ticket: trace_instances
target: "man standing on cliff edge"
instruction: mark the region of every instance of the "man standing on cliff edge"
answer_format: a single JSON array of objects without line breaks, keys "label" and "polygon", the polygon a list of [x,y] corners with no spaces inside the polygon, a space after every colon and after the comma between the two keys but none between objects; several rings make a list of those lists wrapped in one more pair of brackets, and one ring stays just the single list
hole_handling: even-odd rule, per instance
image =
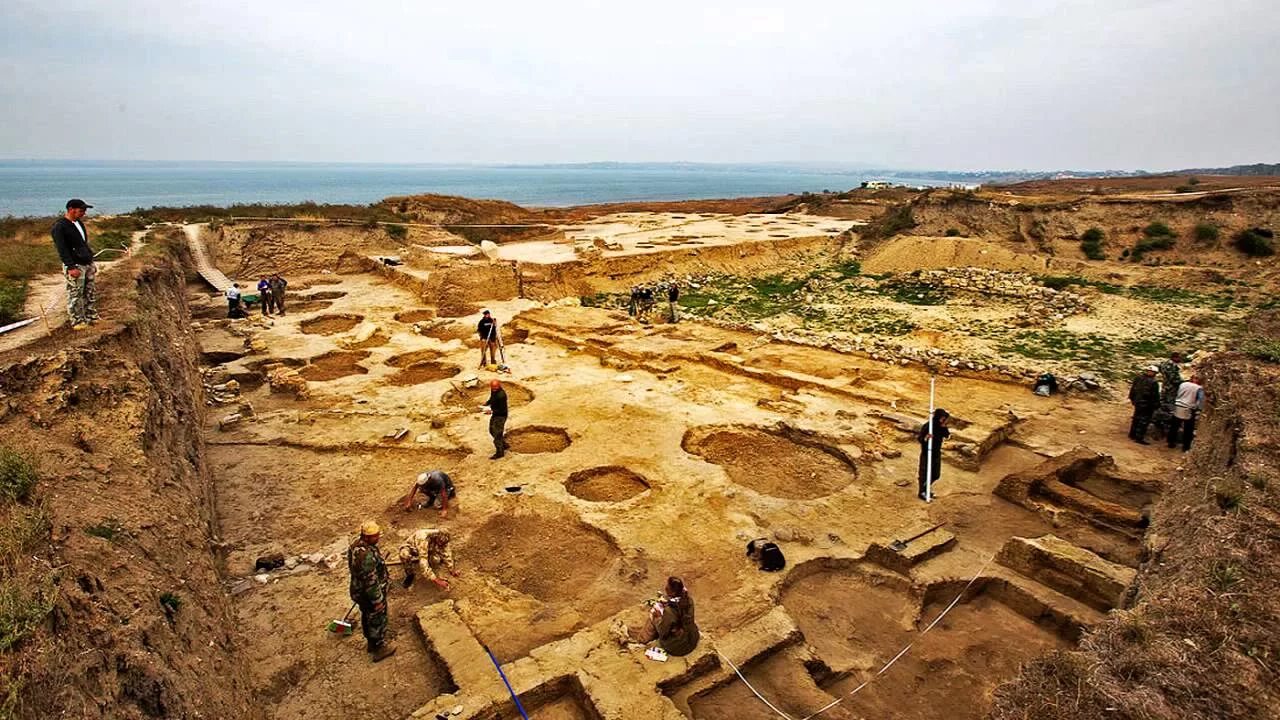
[{"label": "man standing on cliff edge", "polygon": [[95,282],[97,271],[92,250],[87,240],[87,232],[82,220],[90,206],[80,199],[71,199],[66,204],[65,214],[55,222],[51,230],[52,238],[63,266],[66,282],[68,313],[73,330],[83,330],[99,319],[96,307],[96,293]]}]

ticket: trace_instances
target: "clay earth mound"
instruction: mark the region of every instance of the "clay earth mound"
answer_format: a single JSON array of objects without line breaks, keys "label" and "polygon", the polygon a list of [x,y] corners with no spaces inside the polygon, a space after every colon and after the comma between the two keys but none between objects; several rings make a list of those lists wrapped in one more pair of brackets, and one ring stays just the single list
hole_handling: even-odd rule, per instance
[{"label": "clay earth mound", "polygon": [[495,577],[502,585],[547,603],[557,603],[577,600],[584,589],[601,577],[620,556],[620,550],[604,533],[573,518],[557,518],[527,515],[497,515],[473,531],[460,553],[479,572]]},{"label": "clay earth mound", "polygon": [[392,356],[385,361],[386,365],[397,368],[403,368],[421,362],[437,360],[444,354],[439,351],[431,349],[423,349],[399,354]]},{"label": "clay earth mound", "polygon": [[509,448],[517,453],[528,454],[560,452],[567,448],[571,443],[570,437],[565,429],[557,427],[536,425],[522,427],[506,432],[505,436]]},{"label": "clay earth mound", "polygon": [[[487,400],[489,395],[489,388],[483,383],[473,388],[452,388],[443,394],[441,398],[441,404],[471,408],[479,406]],[[510,382],[503,382],[503,388],[507,393],[509,407],[526,405],[534,399],[534,393],[524,386]]]},{"label": "clay earth mound", "polygon": [[366,359],[370,353],[365,351],[332,351],[310,359],[309,363],[299,370],[299,374],[308,381],[328,381],[348,376],[368,373],[368,369],[358,364],[362,360]]},{"label": "clay earth mound", "polygon": [[618,466],[602,466],[572,473],[564,485],[569,493],[582,499],[595,502],[618,502],[637,496],[650,488],[644,477],[624,467]]},{"label": "clay earth mound", "polygon": [[805,444],[776,433],[756,428],[727,426],[704,434],[690,430],[682,444],[685,450],[723,467],[731,481],[766,495],[790,499],[813,499],[837,492],[856,480],[856,468],[839,450],[817,443]]},{"label": "clay earth mound", "polygon": [[450,378],[461,372],[461,368],[455,365],[433,361],[423,361],[408,365],[390,379],[390,383],[396,385],[412,385],[427,382],[431,382]]},{"label": "clay earth mound", "polygon": [[396,321],[409,324],[434,320],[437,315],[434,310],[424,308],[404,311],[397,313],[393,316]]},{"label": "clay earth mound", "polygon": [[348,331],[363,321],[364,316],[353,314],[328,314],[305,320],[300,323],[301,332],[308,334],[331,335]]}]

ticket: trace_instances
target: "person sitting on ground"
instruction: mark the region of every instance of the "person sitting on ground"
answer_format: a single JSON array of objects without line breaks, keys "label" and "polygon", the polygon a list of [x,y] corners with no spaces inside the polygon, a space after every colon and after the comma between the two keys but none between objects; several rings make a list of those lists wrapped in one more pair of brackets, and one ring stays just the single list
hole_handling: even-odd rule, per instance
[{"label": "person sitting on ground", "polygon": [[404,508],[406,512],[412,509],[414,501],[419,492],[425,495],[425,501],[421,507],[439,507],[441,519],[447,519],[449,510],[449,499],[455,497],[456,493],[454,485],[450,477],[439,469],[419,474],[415,483],[404,499]]},{"label": "person sitting on ground", "polygon": [[348,547],[347,558],[350,575],[349,593],[352,600],[360,609],[362,631],[367,642],[367,648],[373,662],[378,662],[394,654],[397,649],[384,641],[388,622],[387,592],[389,581],[386,564],[380,550],[377,546],[380,539],[380,528],[375,521],[369,520],[362,525],[359,538]]},{"label": "person sitting on ground", "polygon": [[494,442],[495,452],[490,459],[499,459],[503,457],[508,446],[505,440],[505,426],[508,416],[508,397],[499,380],[494,379],[489,382],[491,391],[489,399],[480,407],[483,411],[491,415],[489,426],[489,432]]},{"label": "person sitting on ground", "polygon": [[264,317],[271,315],[271,310],[273,303],[270,282],[264,275],[257,284],[259,302]]},{"label": "person sitting on ground", "polygon": [[1200,377],[1194,374],[1190,379],[1181,383],[1178,389],[1167,435],[1167,445],[1170,449],[1175,447],[1181,434],[1183,453],[1190,450],[1198,417],[1204,406],[1205,396]]},{"label": "person sitting on ground", "polygon": [[1157,366],[1152,365],[1145,368],[1142,374],[1135,378],[1131,385],[1129,399],[1134,409],[1129,432],[1129,438],[1140,444],[1149,444],[1145,437],[1153,416],[1160,403],[1160,391],[1156,376],[1159,371]]},{"label": "person sitting on ground", "polygon": [[228,318],[242,318],[246,317],[242,304],[241,291],[238,283],[234,283],[225,291],[224,295],[228,303]]},{"label": "person sitting on ground", "polygon": [[940,477],[943,441],[949,437],[949,414],[946,410],[939,408],[934,411],[932,418],[923,424],[918,432],[918,441],[920,445],[920,456],[918,470],[918,497],[927,502],[933,500],[932,486],[936,485]]},{"label": "person sitting on ground", "polygon": [[[498,328],[496,320],[492,317],[489,310],[485,308],[482,312],[482,317],[477,326],[477,331],[482,343],[481,350],[481,360],[480,367],[484,368],[488,364],[498,364]],[[486,362],[486,349],[487,351],[488,362]]]},{"label": "person sitting on ground", "polygon": [[761,570],[768,572],[775,572],[784,568],[786,563],[783,553],[776,543],[761,538],[750,541],[747,545],[746,551],[747,557],[758,563]]},{"label": "person sitting on ground", "polygon": [[450,589],[450,583],[437,575],[436,567],[447,569],[452,576],[458,577],[454,562],[450,545],[451,537],[448,530],[441,528],[425,528],[415,532],[406,539],[399,549],[399,557],[403,565],[405,576],[403,582],[405,588],[410,587],[419,573],[445,591]]},{"label": "person sitting on ground", "polygon": [[269,282],[272,298],[276,312],[281,316],[285,315],[285,293],[288,283],[279,273],[275,273],[271,277]]},{"label": "person sitting on ground", "polygon": [[650,609],[650,616],[637,642],[646,644],[656,640],[660,647],[672,656],[683,656],[693,652],[701,638],[696,624],[694,602],[680,578],[672,576],[667,579],[664,591],[659,599],[654,601]]}]

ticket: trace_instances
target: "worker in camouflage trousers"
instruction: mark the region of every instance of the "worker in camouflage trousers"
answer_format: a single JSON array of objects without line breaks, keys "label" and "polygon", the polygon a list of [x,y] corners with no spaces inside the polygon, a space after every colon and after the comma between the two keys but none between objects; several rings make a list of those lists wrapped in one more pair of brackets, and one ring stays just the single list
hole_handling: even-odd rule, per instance
[{"label": "worker in camouflage trousers", "polygon": [[361,626],[373,662],[378,662],[394,654],[397,649],[384,641],[388,620],[387,595],[389,579],[385,561],[377,545],[380,538],[380,528],[375,521],[367,521],[362,525],[359,538],[348,547],[347,557],[350,574],[349,592],[352,599],[361,611]]}]

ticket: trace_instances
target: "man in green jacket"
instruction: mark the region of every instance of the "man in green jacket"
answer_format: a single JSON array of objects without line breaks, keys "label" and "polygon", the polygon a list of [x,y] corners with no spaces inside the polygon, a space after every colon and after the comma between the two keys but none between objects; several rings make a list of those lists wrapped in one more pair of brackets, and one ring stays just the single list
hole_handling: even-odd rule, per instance
[{"label": "man in green jacket", "polygon": [[373,662],[378,662],[394,654],[397,649],[384,641],[387,627],[387,593],[389,578],[385,561],[377,545],[380,538],[380,528],[375,521],[367,521],[361,526],[360,537],[348,547],[347,555],[350,577],[349,593],[353,601],[360,609],[362,630]]}]

